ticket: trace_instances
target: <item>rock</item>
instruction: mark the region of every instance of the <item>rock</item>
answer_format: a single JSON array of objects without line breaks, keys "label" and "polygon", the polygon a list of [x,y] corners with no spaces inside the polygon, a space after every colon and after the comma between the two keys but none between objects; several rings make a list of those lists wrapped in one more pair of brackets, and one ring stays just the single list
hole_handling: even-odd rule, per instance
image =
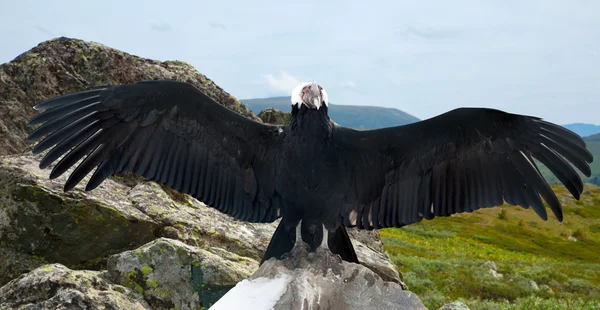
[{"label": "rock", "polygon": [[539,291],[540,289],[535,281],[531,280],[529,282],[531,288],[535,291]]},{"label": "rock", "polygon": [[547,285],[545,284],[543,284],[539,286],[540,291],[544,292],[551,295],[554,295],[554,291]]},{"label": "rock", "polygon": [[290,122],[291,118],[291,114],[288,112],[284,112],[280,110],[272,108],[269,108],[262,111],[258,114],[258,117],[262,119],[263,122],[276,125],[280,125],[287,124]]},{"label": "rock", "polygon": [[380,275],[384,281],[390,281],[398,283],[406,290],[409,289],[403,281],[402,283],[402,277],[396,268],[394,264],[390,261],[389,257],[385,251],[379,252],[357,240],[351,240],[360,263]]},{"label": "rock", "polygon": [[381,277],[364,266],[343,261],[337,256],[325,251],[320,251],[316,253],[303,254],[294,253],[288,258],[281,260],[271,259],[267,261],[248,279],[240,282],[216,303],[211,309],[215,310],[228,309],[251,309],[255,310],[272,309],[328,309],[332,310],[341,309],[427,309],[415,294],[402,288],[398,283],[383,281]]},{"label": "rock", "polygon": [[67,193],[61,191],[67,175],[60,176],[56,181],[48,180],[48,170],[43,171],[38,168],[39,158],[28,156],[7,156],[0,159],[0,247],[10,248],[22,253],[39,256],[50,262],[60,263],[72,268],[79,265],[91,265],[98,264],[98,260],[115,253],[142,245],[154,239],[159,224],[147,215],[137,209],[125,198],[130,189],[122,184],[110,180],[103,183],[99,191],[84,192],[80,189]]},{"label": "rock", "polygon": [[439,310],[468,310],[470,309],[467,305],[462,302],[458,301],[457,301],[450,303],[443,306],[438,309]]},{"label": "rock", "polygon": [[230,253],[224,258],[208,251],[187,245],[179,241],[165,238],[160,238],[135,250],[127,251],[110,257],[107,264],[108,276],[113,282],[130,288],[140,293],[153,309],[197,309],[201,307],[209,307],[240,281],[249,277],[252,273],[258,267],[256,261],[242,258]]},{"label": "rock", "polygon": [[489,268],[489,272],[494,278],[501,279],[503,278],[503,274],[499,273],[496,270],[490,269]]},{"label": "rock", "polygon": [[496,263],[492,261],[487,261],[480,267],[490,269],[496,271],[498,270]]},{"label": "rock", "polygon": [[20,55],[10,62],[0,65],[0,155],[23,153],[27,145],[24,138],[33,128],[25,127],[26,121],[35,114],[31,107],[44,100],[55,96],[99,85],[132,83],[144,80],[177,80],[191,83],[225,106],[245,116],[260,121],[251,111],[205,76],[196,71],[191,65],[180,61],[167,61],[163,62],[139,57],[97,43],[61,37],[43,42],[32,49]]},{"label": "rock", "polygon": [[9,282],[4,286],[0,288],[0,309],[133,309],[151,309],[139,294],[125,287],[109,283],[104,277],[104,272],[92,271],[73,271],[60,264],[42,266]]},{"label": "rock", "polygon": [[46,264],[43,259],[33,256],[24,254],[8,248],[0,248],[0,286],[2,286],[11,280],[42,265]]},{"label": "rock", "polygon": [[577,242],[578,240],[577,238],[573,236],[569,236],[568,239],[568,240],[573,242]]}]

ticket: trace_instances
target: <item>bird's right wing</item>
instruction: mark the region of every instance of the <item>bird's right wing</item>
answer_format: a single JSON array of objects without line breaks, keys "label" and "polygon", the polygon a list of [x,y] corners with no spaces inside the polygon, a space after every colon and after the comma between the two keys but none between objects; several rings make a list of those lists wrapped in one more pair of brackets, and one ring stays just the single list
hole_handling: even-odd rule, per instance
[{"label": "bird's right wing", "polygon": [[591,173],[589,165],[593,159],[582,138],[565,128],[534,117],[512,114],[486,108],[460,108],[430,119],[407,125],[373,130],[359,131],[337,126],[331,138],[343,151],[341,163],[348,166],[347,171],[352,171],[349,189],[343,189],[346,196],[340,216],[344,219],[345,225],[366,228],[399,227],[426,219],[501,205],[505,202],[527,208],[531,206],[541,218],[547,219],[547,213],[541,198],[546,201],[558,220],[562,220],[562,210],[560,202],[540,173],[532,158],[536,158],[548,167],[577,199],[584,188],[581,177],[577,174],[572,164],[588,177]]},{"label": "bird's right wing", "polygon": [[29,121],[28,125],[42,124],[27,138],[34,141],[44,137],[36,146],[32,152],[37,153],[50,149],[39,165],[42,169],[63,156],[52,170],[50,177],[55,179],[85,157],[69,177],[65,185],[65,191],[70,190],[95,168],[94,172],[87,184],[86,191],[95,188],[108,177],[116,173],[131,172],[170,186],[179,192],[186,193],[225,213],[242,220],[254,222],[271,222],[279,216],[280,200],[276,194],[272,182],[275,177],[275,157],[279,140],[285,133],[285,127],[267,125],[244,117],[219,104],[190,84],[172,81],[148,81],[133,84],[99,87],[50,99],[36,106],[36,110],[46,110]]}]

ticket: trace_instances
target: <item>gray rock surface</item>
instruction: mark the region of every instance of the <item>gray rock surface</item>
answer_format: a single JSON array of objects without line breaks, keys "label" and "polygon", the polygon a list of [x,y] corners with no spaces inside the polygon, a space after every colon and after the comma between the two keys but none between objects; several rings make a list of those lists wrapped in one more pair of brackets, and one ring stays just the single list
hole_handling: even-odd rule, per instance
[{"label": "gray rock surface", "polygon": [[130,288],[141,294],[151,307],[155,309],[197,309],[203,306],[209,307],[238,282],[249,277],[258,266],[254,260],[240,257],[232,257],[236,254],[226,253],[230,256],[222,257],[205,250],[187,245],[179,241],[165,238],[160,238],[137,249],[117,254],[109,258],[107,266],[109,279],[114,282]]},{"label": "gray rock surface", "polygon": [[11,280],[27,272],[45,264],[45,263],[41,258],[21,253],[9,248],[0,248],[0,286],[2,286]]},{"label": "gray rock surface", "polygon": [[439,310],[468,310],[470,309],[467,305],[462,302],[458,301],[457,301],[450,303],[443,306],[438,309]]},{"label": "gray rock surface", "polygon": [[484,268],[491,269],[489,270],[497,271],[498,268],[495,262],[491,261],[487,261],[480,267]]},{"label": "gray rock surface", "polygon": [[319,251],[315,253],[296,252],[284,260],[271,259],[265,262],[250,278],[239,283],[216,303],[211,309],[215,310],[230,309],[263,310],[270,309],[327,309],[331,310],[372,309],[427,309],[415,294],[402,288],[399,284],[385,281],[377,274],[361,265],[345,262],[329,252]]},{"label": "gray rock surface", "polygon": [[149,305],[135,292],[125,287],[113,284],[105,279],[104,272],[92,271],[75,271],[59,264],[53,264],[40,267],[11,281],[4,286],[0,288],[0,309],[26,309],[30,310],[39,309],[126,309],[137,310],[150,309]]}]

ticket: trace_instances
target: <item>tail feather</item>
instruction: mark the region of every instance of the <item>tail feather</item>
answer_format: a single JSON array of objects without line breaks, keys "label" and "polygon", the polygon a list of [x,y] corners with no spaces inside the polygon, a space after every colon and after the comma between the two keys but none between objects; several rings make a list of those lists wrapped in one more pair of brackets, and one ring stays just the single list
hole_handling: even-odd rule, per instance
[{"label": "tail feather", "polygon": [[337,230],[333,233],[329,232],[328,244],[331,251],[336,254],[340,255],[343,260],[354,263],[359,263],[357,256],[350,239],[346,229],[344,226],[339,226]]},{"label": "tail feather", "polygon": [[[260,264],[269,259],[274,257],[278,259],[281,259],[283,255],[291,251],[295,242],[295,229],[291,229],[288,231],[284,226],[283,221],[281,221],[274,233]],[[328,241],[329,249],[335,254],[340,255],[343,260],[348,262],[359,263],[357,256],[345,227],[340,225],[334,232],[329,232],[328,237]],[[313,236],[308,236],[306,230],[302,229],[303,240],[308,243],[310,250],[313,251],[318,247],[322,239],[322,225],[321,227],[321,231],[316,231]]]},{"label": "tail feather", "polygon": [[272,237],[264,255],[260,263],[260,266],[265,261],[273,257],[279,259],[285,254],[291,251],[295,242],[295,231],[289,232],[285,229],[283,220],[281,220],[274,233]]}]

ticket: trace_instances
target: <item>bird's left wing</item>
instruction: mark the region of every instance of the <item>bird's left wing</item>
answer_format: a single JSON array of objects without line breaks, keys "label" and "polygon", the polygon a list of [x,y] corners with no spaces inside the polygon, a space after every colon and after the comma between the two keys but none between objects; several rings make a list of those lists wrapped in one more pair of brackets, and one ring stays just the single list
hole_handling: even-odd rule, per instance
[{"label": "bird's left wing", "polygon": [[345,189],[345,198],[342,204],[341,216],[345,225],[367,229],[389,227],[399,227],[426,219],[501,205],[505,202],[527,208],[531,206],[542,219],[548,219],[541,197],[545,200],[559,221],[562,221],[562,208],[559,201],[540,173],[532,158],[536,158],[550,169],[578,200],[584,184],[572,165],[588,177],[591,173],[589,165],[593,159],[582,138],[567,129],[538,118],[512,114],[492,109],[476,108],[460,108],[430,119],[407,125],[374,130],[360,131],[334,125],[331,141],[345,151],[340,156],[340,162],[351,171],[349,187]]},{"label": "bird's left wing", "polygon": [[257,222],[267,222],[275,220],[278,216],[280,202],[274,191],[273,181],[276,172],[274,158],[277,151],[278,141],[284,133],[281,127],[264,124],[247,118],[221,105],[190,84],[176,81],[146,81],[133,84],[103,86],[50,99],[33,108],[44,111],[30,120],[27,125],[42,124],[28,136],[29,141],[41,139],[32,152],[37,153],[49,150],[39,164],[42,169],[63,156],[51,171],[50,178],[57,178],[82,159],[70,175],[65,185],[65,191],[70,190],[96,167],[95,171],[87,183],[86,190],[92,190],[112,174],[129,171],[170,186],[180,192],[187,193],[227,214],[242,220]]}]

